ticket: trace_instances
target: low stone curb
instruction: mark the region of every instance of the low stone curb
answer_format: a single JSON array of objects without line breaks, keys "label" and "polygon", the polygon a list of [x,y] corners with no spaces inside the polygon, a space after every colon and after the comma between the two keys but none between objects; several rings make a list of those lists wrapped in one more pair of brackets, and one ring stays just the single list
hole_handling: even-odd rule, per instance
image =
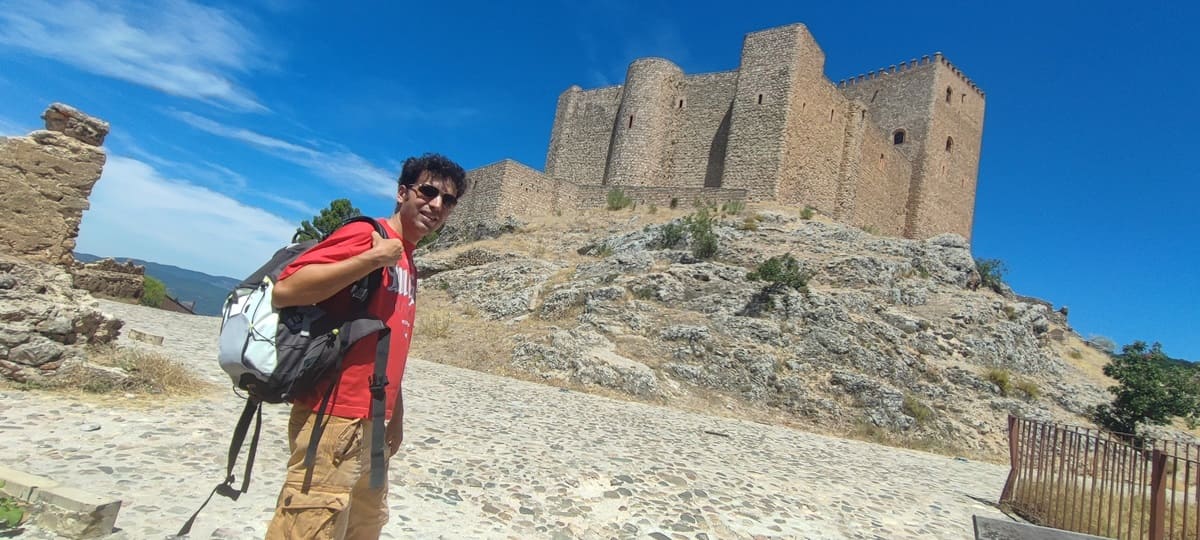
[{"label": "low stone curb", "polygon": [[31,524],[69,538],[78,539],[99,538],[111,535],[122,502],[100,496],[75,488],[64,486],[53,480],[25,473],[0,466],[0,492],[27,503],[31,506]]}]

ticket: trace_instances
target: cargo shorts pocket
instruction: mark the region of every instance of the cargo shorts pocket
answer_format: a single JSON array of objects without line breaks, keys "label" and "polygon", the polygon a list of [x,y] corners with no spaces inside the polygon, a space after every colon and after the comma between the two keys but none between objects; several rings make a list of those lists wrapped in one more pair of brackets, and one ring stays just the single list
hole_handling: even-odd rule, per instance
[{"label": "cargo shorts pocket", "polygon": [[346,519],[343,515],[350,503],[350,493],[336,494],[311,490],[306,494],[299,490],[287,489],[279,500],[279,512],[275,521],[271,525],[271,529],[280,528],[275,533],[282,533],[278,538],[330,540],[338,537],[339,518]]},{"label": "cargo shorts pocket", "polygon": [[363,440],[363,429],[364,423],[360,419],[349,423],[340,430],[331,449],[331,459],[335,467],[339,466],[344,462],[350,460],[357,460],[362,450]]}]

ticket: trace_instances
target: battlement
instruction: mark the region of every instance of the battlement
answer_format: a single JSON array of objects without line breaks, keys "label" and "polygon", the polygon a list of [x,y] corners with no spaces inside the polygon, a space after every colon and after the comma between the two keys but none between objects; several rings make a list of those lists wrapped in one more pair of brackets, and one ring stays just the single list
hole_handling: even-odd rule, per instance
[{"label": "battlement", "polygon": [[921,67],[940,64],[945,66],[969,87],[981,97],[986,97],[986,93],[940,52],[936,52],[932,55],[923,55],[920,59],[914,58],[908,61],[864,73],[850,78],[839,80],[837,84],[837,88],[845,88],[868,81],[878,80],[889,76],[903,73]]}]

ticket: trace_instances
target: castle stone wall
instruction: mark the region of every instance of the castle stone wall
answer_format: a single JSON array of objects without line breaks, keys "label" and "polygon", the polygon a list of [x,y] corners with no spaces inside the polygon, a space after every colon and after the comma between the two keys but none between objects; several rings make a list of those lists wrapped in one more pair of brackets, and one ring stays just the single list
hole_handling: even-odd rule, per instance
[{"label": "castle stone wall", "polygon": [[[910,203],[910,217],[906,235],[922,238],[949,231],[961,234],[969,240],[971,236],[981,142],[984,102],[983,95],[955,68],[939,55],[935,67],[935,91],[929,139],[925,143],[924,168],[916,183],[916,195]],[[946,99],[946,89],[950,90],[950,100]],[[953,143],[947,148],[947,140]]]},{"label": "castle stone wall", "polygon": [[806,30],[798,32],[794,62],[796,67],[790,89],[791,97],[787,121],[784,159],[780,177],[780,189],[775,199],[783,203],[810,205],[828,214],[835,214],[839,180],[846,140],[848,101],[824,76],[824,54]]},{"label": "castle stone wall", "polygon": [[778,196],[780,171],[782,167],[788,103],[791,93],[795,54],[803,27],[797,25],[747,34],[743,44],[737,90],[733,103],[729,136],[722,187],[747,190],[748,200],[773,200]]},{"label": "castle stone wall", "polygon": [[658,58],[645,58],[634,61],[629,67],[613,134],[608,165],[604,175],[604,184],[623,186],[644,186],[663,185],[664,181],[671,178],[670,141],[675,138],[681,117],[676,106],[683,89],[683,74],[681,69],[669,61]]},{"label": "castle stone wall", "polygon": [[603,180],[609,153],[616,115],[621,102],[622,86],[616,86],[584,91],[574,86],[560,96],[545,169],[548,176],[576,183],[599,183]]},{"label": "castle stone wall", "polygon": [[[716,204],[732,201],[743,201],[746,196],[745,190],[718,188],[695,188],[683,190],[671,187],[657,187],[632,186],[620,188],[624,195],[628,196],[640,206],[652,204],[662,208],[668,208],[673,198],[679,206],[690,207],[697,201]],[[612,186],[586,185],[588,186],[576,186],[575,204],[574,208],[604,208],[607,204],[607,197]]]},{"label": "castle stone wall", "polygon": [[[833,85],[824,75],[825,54],[804,25],[796,24],[749,33],[744,39],[738,70],[686,76],[675,64],[660,58],[638,59],[629,66],[624,85],[585,91],[574,85],[559,97],[543,182],[557,191],[552,204],[561,209],[601,206],[610,187],[641,191],[655,201],[696,198],[695,193],[744,194],[746,200],[812,206],[840,220],[885,234],[924,238],[951,231],[970,239],[985,105],[984,92],[939,53],[882,68]],[[514,206],[501,197],[479,208],[494,215],[510,208],[539,208],[547,204],[541,200]],[[503,181],[508,175],[503,169],[480,176]],[[654,190],[673,190],[669,197]]]},{"label": "castle stone wall", "polygon": [[710,187],[721,187],[731,114],[731,104],[736,92],[737,72],[726,72],[689,76],[684,79],[683,105],[676,103],[676,111],[683,116],[682,126],[669,142],[672,148],[672,173],[667,185],[689,188]]}]

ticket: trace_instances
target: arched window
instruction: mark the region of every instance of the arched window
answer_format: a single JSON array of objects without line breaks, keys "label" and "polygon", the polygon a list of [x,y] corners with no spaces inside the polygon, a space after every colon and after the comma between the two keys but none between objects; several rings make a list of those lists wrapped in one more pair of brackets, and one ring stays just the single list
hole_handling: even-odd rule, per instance
[{"label": "arched window", "polygon": [[952,149],[953,145],[953,141],[952,137],[947,137],[947,139],[945,145],[945,151],[949,153]]},{"label": "arched window", "polygon": [[905,130],[901,129],[897,129],[893,134],[893,145],[899,145],[905,143],[906,134]]},{"label": "arched window", "polygon": [[952,96],[953,92],[950,86],[949,88],[949,85],[946,89],[946,95],[945,97],[946,103],[951,103]]}]

